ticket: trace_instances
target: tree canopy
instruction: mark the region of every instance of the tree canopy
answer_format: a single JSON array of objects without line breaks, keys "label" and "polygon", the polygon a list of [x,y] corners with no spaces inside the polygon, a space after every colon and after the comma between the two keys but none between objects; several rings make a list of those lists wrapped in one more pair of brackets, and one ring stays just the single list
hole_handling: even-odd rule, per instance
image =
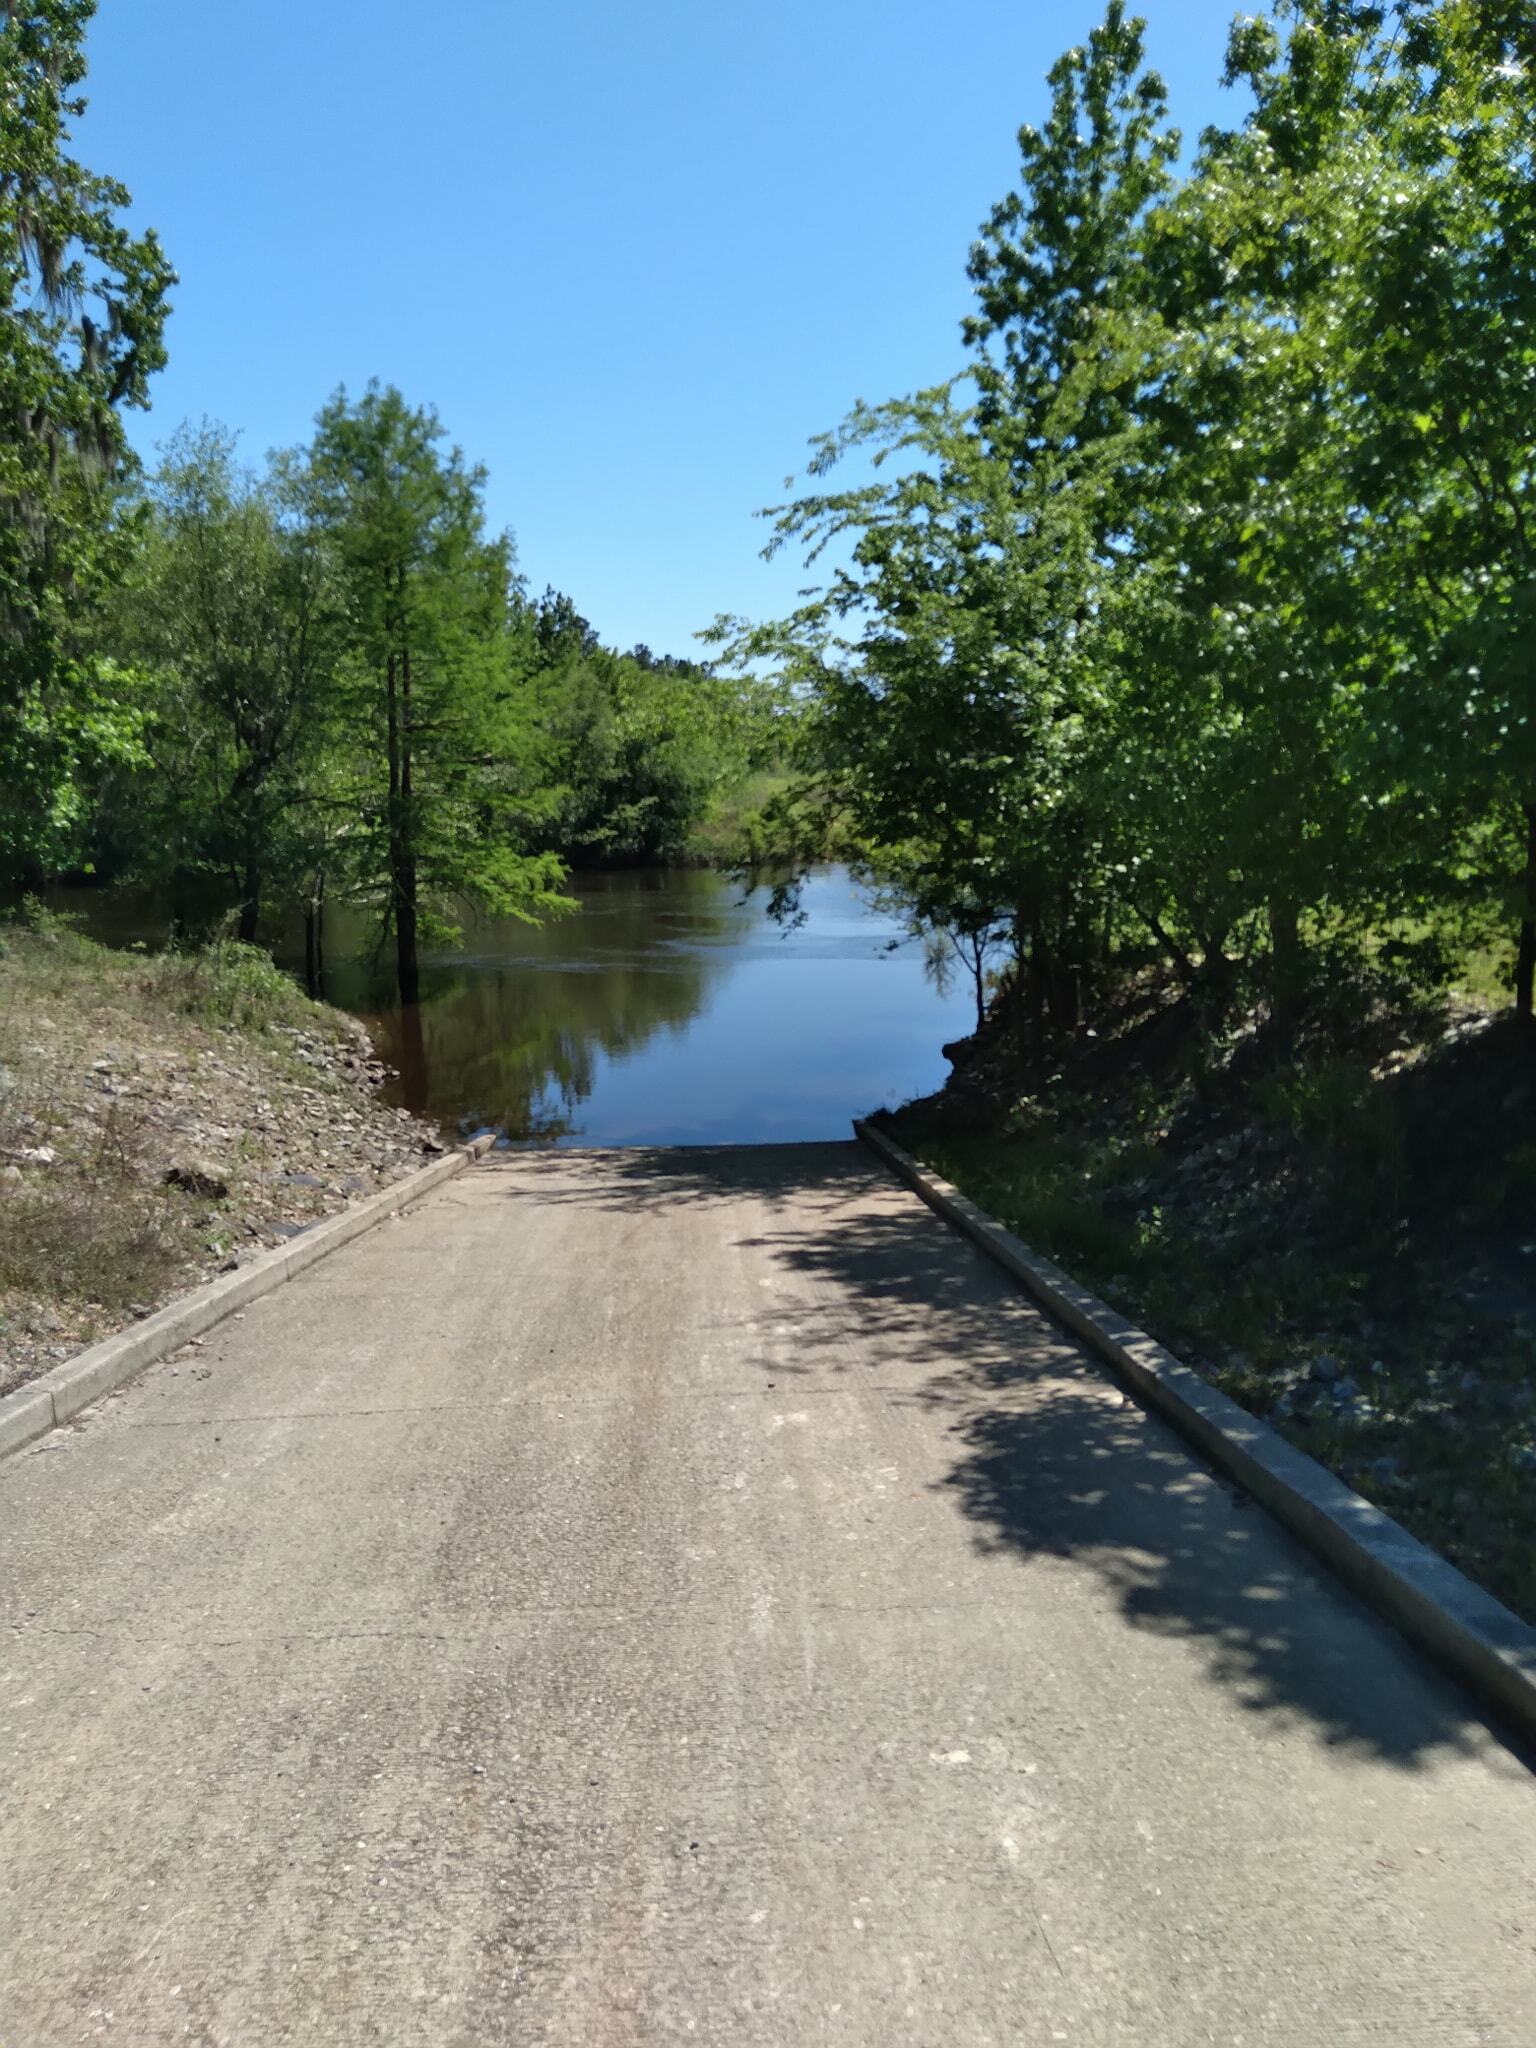
[{"label": "tree canopy", "polygon": [[[1528,1017],[1536,962],[1536,719],[1531,560],[1536,319],[1532,162],[1536,36],[1528,9],[1458,0],[1286,0],[1232,29],[1225,77],[1245,94],[1242,118],[1206,132],[1184,167],[1140,23],[1113,0],[1100,27],[1051,71],[1048,119],[1019,133],[1019,182],[987,215],[968,262],[976,299],[950,381],[915,397],[861,409],[814,446],[811,491],[775,512],[775,541],[833,565],[791,618],[751,630],[722,621],[720,635],[747,664],[774,663],[809,705],[810,773],[849,818],[869,861],[934,922],[961,933],[1007,924],[1026,1008],[1065,1020],[1115,940],[1155,944],[1193,981],[1251,969],[1283,1019],[1340,933],[1389,934],[1427,959],[1492,928],[1510,934],[1514,999]],[[836,490],[828,474],[849,449],[874,459],[875,481]]]},{"label": "tree canopy", "polygon": [[174,276],[153,231],[136,237],[122,222],[130,196],[116,180],[91,172],[70,153],[72,126],[85,111],[83,39],[95,0],[15,0],[0,17],[0,881],[34,870],[64,853],[81,818],[92,767],[134,757],[141,728],[141,698],[131,674],[86,649],[79,630],[83,612],[121,569],[126,532],[115,516],[119,486],[132,467],[122,421],[123,409],[146,405],[149,380],[164,360],[163,333]]}]

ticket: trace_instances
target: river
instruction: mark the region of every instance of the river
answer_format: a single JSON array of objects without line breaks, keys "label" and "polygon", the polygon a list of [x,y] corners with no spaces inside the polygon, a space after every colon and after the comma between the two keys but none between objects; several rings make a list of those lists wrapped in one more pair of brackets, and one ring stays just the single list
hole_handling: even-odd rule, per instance
[{"label": "river", "polygon": [[[925,953],[841,868],[826,868],[807,879],[801,923],[784,927],[769,918],[770,893],[700,870],[651,870],[573,876],[578,912],[533,928],[515,921],[471,922],[457,947],[423,953],[420,1013],[410,1019],[389,1003],[389,960],[371,957],[366,920],[341,910],[328,913],[324,994],[367,1020],[382,1056],[400,1071],[394,1098],[459,1130],[491,1126],[515,1142],[594,1145],[792,1141],[846,1136],[851,1117],[940,1086],[948,1070],[940,1047],[973,1025],[965,986],[936,987]],[[126,897],[69,891],[69,908],[85,910],[90,928],[119,943],[160,937],[153,914]]]}]

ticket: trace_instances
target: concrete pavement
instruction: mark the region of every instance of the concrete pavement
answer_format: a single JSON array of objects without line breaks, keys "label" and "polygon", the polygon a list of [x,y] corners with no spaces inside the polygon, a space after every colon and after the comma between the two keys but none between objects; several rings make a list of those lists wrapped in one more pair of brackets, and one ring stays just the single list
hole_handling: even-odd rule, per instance
[{"label": "concrete pavement", "polygon": [[1525,2048],[1536,2036],[1536,1781],[1470,1705],[1116,1389],[979,1257],[853,1146],[523,1155],[485,1165],[320,1264],[0,1470],[0,2048],[79,2042],[614,2047],[677,2041],[801,2048],[1385,2044]]}]

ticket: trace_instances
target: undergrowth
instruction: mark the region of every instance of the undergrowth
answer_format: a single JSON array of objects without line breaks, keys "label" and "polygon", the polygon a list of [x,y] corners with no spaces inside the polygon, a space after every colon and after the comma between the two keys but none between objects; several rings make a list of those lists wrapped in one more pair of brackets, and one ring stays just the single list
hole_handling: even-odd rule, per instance
[{"label": "undergrowth", "polygon": [[1091,1043],[1060,1049],[1059,1073],[1027,1086],[996,1058],[980,1092],[973,1076],[895,1120],[901,1141],[1030,1242],[1536,1622],[1536,1052],[1516,1025],[1367,974],[1351,983],[1341,967],[1288,1042],[1239,1002],[1219,1020],[1176,1017],[1169,1005],[1146,1004]]}]

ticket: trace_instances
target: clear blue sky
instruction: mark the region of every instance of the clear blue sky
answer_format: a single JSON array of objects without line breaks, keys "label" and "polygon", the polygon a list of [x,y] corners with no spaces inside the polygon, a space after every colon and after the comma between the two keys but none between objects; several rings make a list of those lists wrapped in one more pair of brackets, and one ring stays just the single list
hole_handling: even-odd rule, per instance
[{"label": "clear blue sky", "polygon": [[[240,429],[248,457],[306,439],[314,412],[340,381],[358,390],[374,375],[437,407],[452,438],[490,469],[490,518],[513,528],[530,585],[565,588],[610,643],[690,652],[692,633],[722,610],[767,617],[792,601],[798,569],[757,559],[766,534],[753,509],[776,499],[812,433],[835,424],[855,398],[880,399],[942,378],[958,366],[966,252],[979,221],[1014,178],[1016,127],[1043,114],[1047,66],[1099,18],[1093,0],[773,0],[543,0],[105,0],[89,38],[91,105],[75,139],[82,160],[131,186],[137,220],[156,225],[181,276],[153,413],[133,430],[147,453],[184,418],[214,417]],[[1218,80],[1233,0],[1143,0],[1152,60],[1165,74],[1185,134],[1224,114]]]}]

